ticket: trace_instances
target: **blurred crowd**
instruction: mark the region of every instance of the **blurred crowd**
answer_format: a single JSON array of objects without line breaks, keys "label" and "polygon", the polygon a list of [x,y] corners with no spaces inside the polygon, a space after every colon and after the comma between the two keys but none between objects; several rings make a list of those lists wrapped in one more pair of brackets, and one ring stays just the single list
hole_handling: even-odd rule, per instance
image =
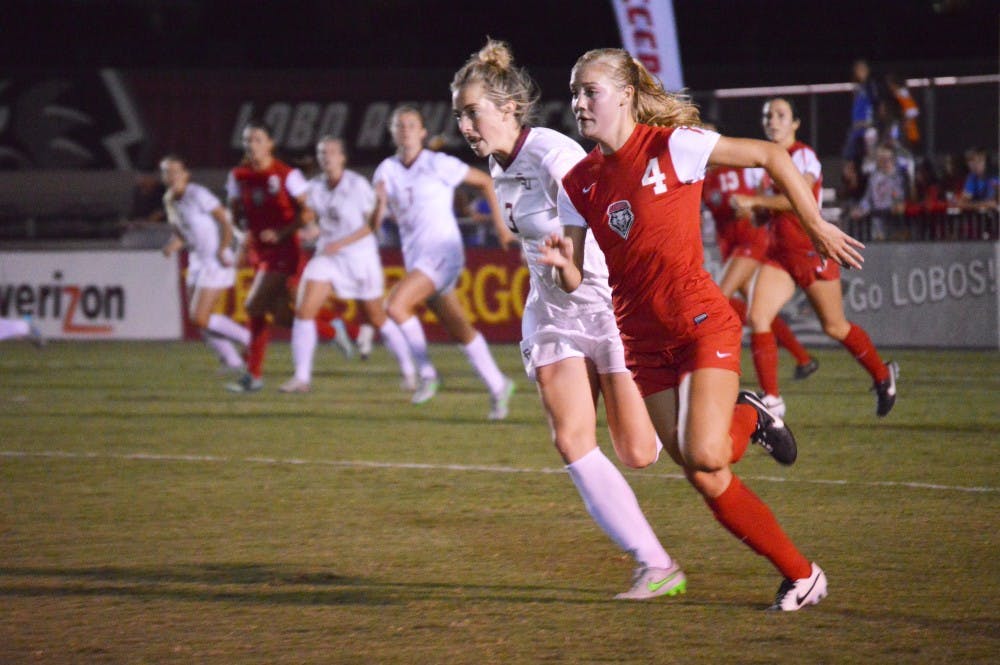
[{"label": "blurred crowd", "polygon": [[995,239],[1000,189],[996,162],[985,147],[971,145],[961,154],[931,155],[923,151],[919,106],[902,78],[890,71],[878,80],[866,60],[856,60],[853,66],[854,91],[850,123],[845,143],[837,202],[854,225],[851,230],[866,240]]}]

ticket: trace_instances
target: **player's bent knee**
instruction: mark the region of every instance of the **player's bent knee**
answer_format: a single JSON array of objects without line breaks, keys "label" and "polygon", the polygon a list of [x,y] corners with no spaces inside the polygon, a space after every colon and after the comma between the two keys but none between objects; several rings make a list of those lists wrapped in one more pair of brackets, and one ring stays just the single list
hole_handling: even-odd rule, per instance
[{"label": "player's bent knee", "polygon": [[721,470],[729,464],[731,453],[726,450],[715,450],[698,449],[684,452],[684,466],[690,470],[708,473],[713,473]]},{"label": "player's bent knee", "polygon": [[644,446],[637,442],[633,443],[627,441],[623,443],[616,442],[616,451],[620,460],[625,466],[635,469],[639,469],[647,467],[651,465],[657,460],[658,455],[654,439]]}]

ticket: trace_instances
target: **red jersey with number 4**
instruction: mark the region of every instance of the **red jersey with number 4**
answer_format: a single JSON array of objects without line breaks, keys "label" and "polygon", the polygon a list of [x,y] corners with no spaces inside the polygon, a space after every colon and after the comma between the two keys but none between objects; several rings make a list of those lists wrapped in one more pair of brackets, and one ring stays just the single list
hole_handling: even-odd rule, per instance
[{"label": "red jersey with number 4", "polygon": [[704,265],[700,226],[701,191],[707,160],[720,136],[715,132],[693,128],[662,128],[639,124],[624,145],[612,155],[603,155],[597,147],[564,176],[558,211],[563,224],[589,227],[605,255],[618,325],[627,348],[638,353],[669,350],[689,343],[702,336],[741,325]]}]

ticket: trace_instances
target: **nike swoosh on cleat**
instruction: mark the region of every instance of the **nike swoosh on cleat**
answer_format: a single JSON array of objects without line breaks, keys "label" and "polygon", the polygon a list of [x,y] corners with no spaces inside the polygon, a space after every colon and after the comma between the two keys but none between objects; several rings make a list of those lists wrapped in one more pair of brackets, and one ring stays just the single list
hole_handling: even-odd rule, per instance
[{"label": "nike swoosh on cleat", "polygon": [[719,351],[715,351],[718,358],[722,359],[730,357],[733,355],[731,352],[723,353]]},{"label": "nike swoosh on cleat", "polygon": [[801,606],[818,582],[820,576],[817,574],[812,584],[808,590],[802,596],[796,595],[796,604]]},{"label": "nike swoosh on cleat", "polygon": [[677,573],[675,573],[657,582],[649,582],[647,585],[648,590],[651,592],[656,592],[666,584],[673,580],[677,577]]}]

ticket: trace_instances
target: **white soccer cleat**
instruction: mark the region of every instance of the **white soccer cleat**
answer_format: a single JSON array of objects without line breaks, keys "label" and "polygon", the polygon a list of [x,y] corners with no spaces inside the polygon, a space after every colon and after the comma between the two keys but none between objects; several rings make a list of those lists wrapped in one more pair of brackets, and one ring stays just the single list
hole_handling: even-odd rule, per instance
[{"label": "white soccer cleat", "polygon": [[311,388],[310,384],[293,377],[280,386],[278,390],[283,393],[309,393]]},{"label": "white soccer cleat", "polygon": [[780,419],[784,419],[786,414],[786,407],[784,399],[778,395],[764,394],[758,393],[760,400],[771,414]]},{"label": "white soccer cleat", "polygon": [[516,389],[516,385],[514,381],[507,377],[505,377],[503,386],[499,394],[491,397],[491,409],[488,415],[488,421],[505,420],[509,413],[509,402]]},{"label": "white soccer cleat", "polygon": [[360,327],[356,343],[361,360],[367,360],[370,356],[373,350],[375,332],[375,328],[369,324],[363,324]]},{"label": "white soccer cleat", "polygon": [[425,403],[432,399],[437,393],[440,386],[439,378],[422,378],[417,389],[414,393],[411,399],[411,403],[415,405],[420,405]]},{"label": "white soccer cleat", "polygon": [[809,577],[792,580],[787,579],[783,580],[776,595],[774,603],[767,609],[770,611],[796,611],[808,605],[814,605],[827,596],[827,580],[824,572],[817,564],[811,563],[811,573]]},{"label": "white soccer cleat", "polygon": [[343,319],[336,318],[331,321],[331,325],[336,333],[333,342],[340,350],[347,359],[353,358],[355,351],[355,347],[347,331]]},{"label": "white soccer cleat", "polygon": [[400,385],[401,389],[408,392],[412,392],[416,391],[419,385],[417,377],[414,375],[405,375],[401,380]]},{"label": "white soccer cleat", "polygon": [[625,600],[644,600],[662,596],[674,596],[686,593],[686,577],[677,563],[673,562],[669,568],[640,567],[635,570],[632,587],[627,591],[616,595],[614,599]]}]

